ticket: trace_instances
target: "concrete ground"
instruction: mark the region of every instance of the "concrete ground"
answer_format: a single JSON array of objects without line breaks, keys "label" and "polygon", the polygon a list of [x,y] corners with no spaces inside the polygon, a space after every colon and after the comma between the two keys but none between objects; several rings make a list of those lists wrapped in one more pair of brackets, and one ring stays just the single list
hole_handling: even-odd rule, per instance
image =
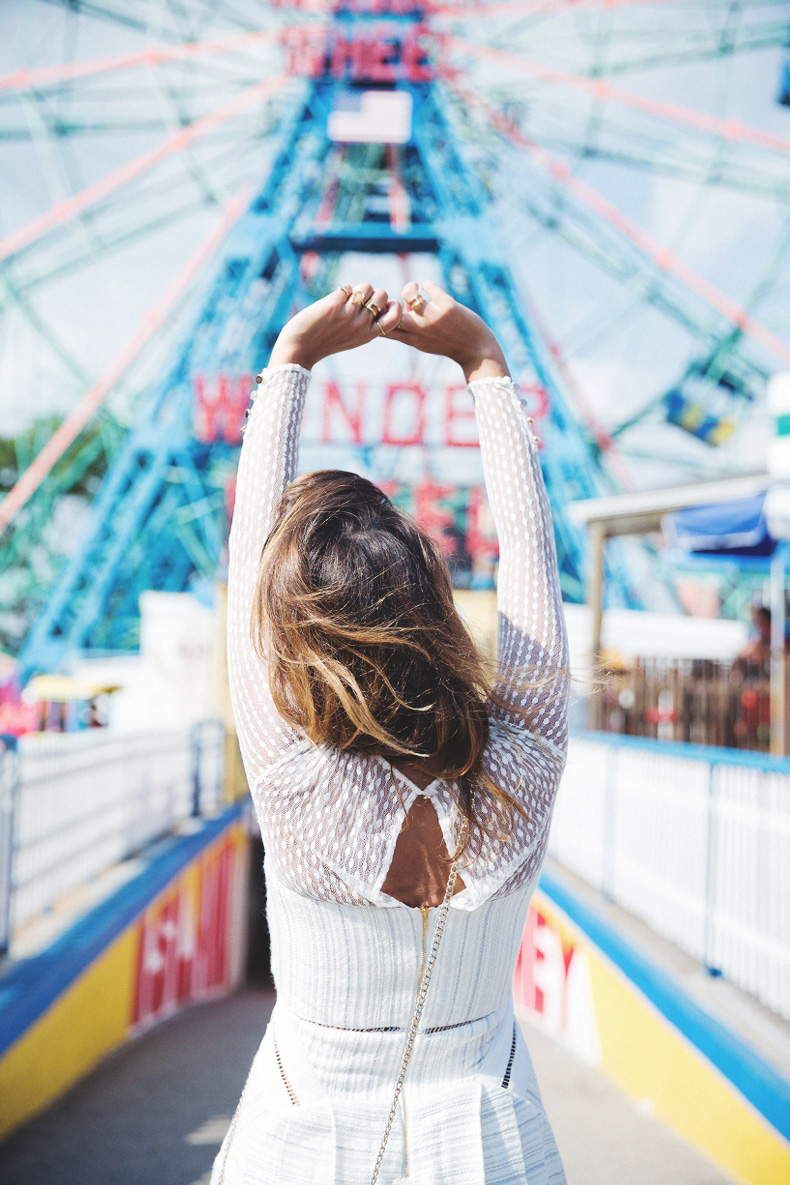
[{"label": "concrete ground", "polygon": [[[191,1007],[118,1051],[47,1111],[0,1145],[0,1181],[5,1185],[204,1185],[274,1002],[273,992],[249,988],[228,999]],[[728,1185],[730,1179],[648,1114],[643,1113],[604,1078],[539,1031],[525,1029],[547,1108],[566,1167],[569,1185]]]},{"label": "concrete ground", "polygon": [[687,1145],[670,1129],[642,1107],[629,1099],[603,1074],[588,1066],[550,1037],[529,1025],[522,1025],[546,1107],[563,1160],[569,1185],[729,1185],[734,1179],[704,1156]]}]

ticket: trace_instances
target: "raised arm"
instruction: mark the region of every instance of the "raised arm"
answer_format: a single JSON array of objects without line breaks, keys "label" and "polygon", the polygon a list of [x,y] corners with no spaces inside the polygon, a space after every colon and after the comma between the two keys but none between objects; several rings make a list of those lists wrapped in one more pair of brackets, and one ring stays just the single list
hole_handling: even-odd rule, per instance
[{"label": "raised arm", "polygon": [[[528,708],[530,727],[558,750],[565,751],[567,727],[567,645],[551,517],[535,439],[509,374],[504,356],[494,334],[477,315],[457,303],[436,285],[426,281],[423,285],[431,300],[427,303],[413,282],[404,288],[404,302],[410,308],[396,336],[423,351],[449,356],[462,367],[475,403],[487,491],[498,534],[500,549],[498,589],[498,658],[501,674],[498,690],[517,705]],[[519,728],[525,724],[522,714],[495,707],[494,714]]]},{"label": "raised arm", "polygon": [[270,366],[257,390],[245,430],[239,464],[229,550],[227,647],[230,689],[239,742],[249,782],[253,784],[264,767],[280,757],[286,747],[298,737],[281,719],[272,704],[266,666],[255,652],[251,638],[251,617],[261,551],[272,525],[281,494],[297,472],[299,435],[310,371],[298,364]]},{"label": "raised arm", "polygon": [[[563,751],[567,740],[567,643],[550,509],[540,465],[537,443],[510,377],[476,379],[469,384],[475,404],[487,493],[498,534],[500,553],[497,588],[499,689],[507,697],[528,708],[531,726],[546,740]],[[518,714],[499,711],[513,725],[521,722]]]},{"label": "raised arm", "polygon": [[228,661],[231,698],[242,755],[250,785],[300,737],[277,713],[270,693],[267,667],[252,645],[251,616],[261,554],[283,492],[296,475],[299,437],[304,403],[313,365],[327,355],[359,346],[394,327],[401,317],[401,305],[389,300],[385,291],[362,283],[353,290],[347,285],[304,309],[288,322],[275,344],[268,367],[254,395],[240,456],[230,546],[228,589]]}]

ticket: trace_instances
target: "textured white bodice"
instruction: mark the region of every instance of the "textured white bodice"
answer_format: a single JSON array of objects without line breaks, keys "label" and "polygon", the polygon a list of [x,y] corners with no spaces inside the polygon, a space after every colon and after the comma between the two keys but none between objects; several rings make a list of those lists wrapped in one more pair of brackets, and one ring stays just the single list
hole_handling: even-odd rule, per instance
[{"label": "textured white bodice", "polygon": [[[307,897],[290,889],[270,872],[267,881],[273,971],[280,1003],[300,1019],[340,1029],[408,1029],[411,1022],[423,952],[430,949],[438,910],[428,910],[425,929],[421,910],[405,907],[371,910]],[[509,894],[490,898],[473,912],[450,908],[421,1025],[423,1030],[461,1024],[500,1012],[510,1002],[512,977],[533,885],[527,885]]]}]

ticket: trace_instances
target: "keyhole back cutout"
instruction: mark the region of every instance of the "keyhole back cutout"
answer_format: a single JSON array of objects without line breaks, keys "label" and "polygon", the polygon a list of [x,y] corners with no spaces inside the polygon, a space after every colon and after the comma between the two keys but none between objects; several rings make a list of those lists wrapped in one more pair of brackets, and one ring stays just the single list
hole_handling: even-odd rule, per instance
[{"label": "keyhole back cutout", "polygon": [[[415,908],[434,907],[441,904],[446,890],[451,861],[434,805],[428,797],[420,796],[413,803],[404,822],[395,847],[392,861],[382,886],[382,891],[406,905]],[[460,892],[465,886],[460,874],[456,880],[454,892]]]}]

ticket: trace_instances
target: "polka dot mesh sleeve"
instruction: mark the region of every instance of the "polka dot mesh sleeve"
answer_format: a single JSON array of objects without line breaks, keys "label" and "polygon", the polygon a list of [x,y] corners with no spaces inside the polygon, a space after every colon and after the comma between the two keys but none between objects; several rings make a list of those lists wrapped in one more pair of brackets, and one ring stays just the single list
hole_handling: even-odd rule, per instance
[{"label": "polka dot mesh sleeve", "polygon": [[[509,891],[536,877],[545,853],[552,810],[566,755],[569,672],[567,642],[551,514],[539,460],[538,447],[513,382],[509,379],[485,379],[469,384],[475,404],[487,494],[497,530],[500,552],[497,588],[499,693],[513,705],[513,710],[492,705],[492,732],[486,756],[487,767],[496,783],[513,793],[529,817],[516,816],[512,833],[499,850],[495,875],[499,892]],[[478,810],[483,822],[490,821],[490,805],[483,799]]]},{"label": "polka dot mesh sleeve", "polygon": [[253,405],[246,425],[239,464],[229,550],[227,647],[230,688],[237,732],[248,781],[253,786],[266,766],[281,757],[288,746],[301,738],[277,714],[270,694],[267,669],[253,649],[251,638],[251,614],[260,556],[282,493],[296,475],[299,434],[310,372],[294,364],[263,372],[263,381],[253,393]]},{"label": "polka dot mesh sleeve", "polygon": [[[310,373],[298,366],[283,366],[266,370],[251,412],[240,459],[230,550],[228,617],[228,656],[231,693],[241,750],[269,861],[282,879],[299,893],[344,903],[393,907],[399,903],[381,891],[406,812],[421,793],[432,800],[449,849],[456,847],[461,831],[456,785],[440,779],[421,791],[380,757],[313,746],[280,719],[272,703],[266,668],[251,643],[250,622],[260,554],[283,490],[296,474],[300,425]],[[484,791],[477,795],[476,812],[482,824],[461,865],[466,888],[453,899],[453,909],[473,909],[490,897],[515,890],[536,876],[542,860],[566,742],[566,645],[550,514],[535,442],[511,380],[478,380],[470,386],[475,402],[488,495],[501,543],[498,591],[500,665],[505,673],[499,688],[517,710],[493,707],[491,734],[484,761],[495,782],[517,797],[528,817],[517,816],[510,836],[499,836],[491,800]],[[520,670],[514,687],[506,672]]]},{"label": "polka dot mesh sleeve", "polygon": [[[539,460],[538,446],[512,380],[476,380],[469,387],[475,402],[487,494],[496,526],[500,549],[497,593],[499,690],[527,712],[532,731],[560,753],[566,747],[568,656],[551,514]],[[495,710],[494,714],[516,726],[523,723],[523,715]]]}]

